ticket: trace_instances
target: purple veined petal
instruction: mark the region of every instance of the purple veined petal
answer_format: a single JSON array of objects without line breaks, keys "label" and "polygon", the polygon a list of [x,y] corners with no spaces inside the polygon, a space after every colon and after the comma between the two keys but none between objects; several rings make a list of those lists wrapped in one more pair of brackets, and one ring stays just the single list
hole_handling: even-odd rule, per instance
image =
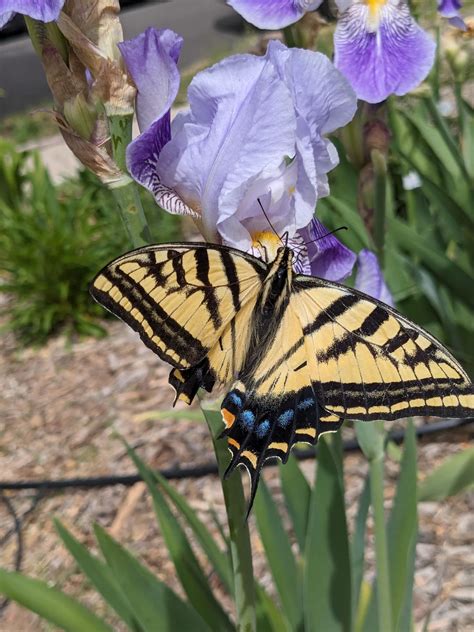
[{"label": "purple veined petal", "polygon": [[202,213],[203,227],[206,238],[213,241],[219,239],[219,226],[235,213],[252,179],[264,169],[277,168],[285,156],[291,156],[295,150],[295,116],[290,94],[272,64],[267,59],[250,55],[237,55],[223,61],[211,68],[196,75],[188,91],[191,111],[172,123],[172,141],[165,146],[159,158],[158,167],[163,183],[176,190],[191,208],[198,208]]},{"label": "purple veined petal", "polygon": [[134,39],[122,42],[119,46],[126,65],[137,87],[137,117],[142,133],[127,147],[127,162],[130,173],[141,184],[152,191],[158,203],[171,212],[193,214],[184,203],[171,194],[169,189],[161,183],[156,167],[158,157],[163,147],[170,139],[170,109],[179,89],[180,78],[177,63],[183,41],[181,37],[169,29],[158,30],[150,28]]},{"label": "purple veined petal", "polygon": [[438,0],[438,10],[440,14],[444,17],[448,19],[450,25],[461,30],[465,31],[467,30],[467,26],[464,20],[460,14],[460,10],[462,7],[462,2],[459,0]]},{"label": "purple veined petal", "polygon": [[359,254],[357,258],[357,264],[358,264],[355,282],[355,288],[364,293],[393,307],[394,305],[393,298],[386,284],[376,254],[367,249],[363,249]]},{"label": "purple veined petal", "polygon": [[248,22],[261,29],[276,30],[283,28],[298,21],[306,12],[314,10],[318,8],[323,0],[227,0],[227,4],[234,8]]},{"label": "purple veined petal", "polygon": [[459,15],[459,11],[462,7],[462,2],[459,0],[438,0],[438,9],[439,13],[445,17],[450,18],[455,17]]},{"label": "purple veined petal", "polygon": [[44,22],[50,22],[57,19],[64,4],[65,0],[0,0],[0,27],[4,26],[8,20],[12,17],[13,13],[19,13]]},{"label": "purple veined petal", "polygon": [[137,99],[137,115],[140,131],[145,131],[156,121],[165,115],[170,109],[179,89],[180,77],[177,64],[183,42],[183,38],[170,29],[159,29],[149,28],[144,32],[134,38],[118,44],[128,70],[138,90]]},{"label": "purple veined petal", "polygon": [[318,219],[313,218],[309,225],[298,232],[302,242],[306,244],[307,257],[301,256],[297,258],[297,271],[331,281],[340,282],[351,274],[357,258],[353,252],[338,240],[334,234],[328,234],[328,230]]},{"label": "purple veined petal", "polygon": [[387,0],[387,3],[379,7],[375,16],[368,5],[356,3],[343,13],[338,23],[334,37],[335,49],[335,66],[346,76],[359,98],[371,103],[381,102],[391,94],[403,95],[416,87],[425,79],[433,64],[436,46],[432,39],[413,19],[405,0]]}]

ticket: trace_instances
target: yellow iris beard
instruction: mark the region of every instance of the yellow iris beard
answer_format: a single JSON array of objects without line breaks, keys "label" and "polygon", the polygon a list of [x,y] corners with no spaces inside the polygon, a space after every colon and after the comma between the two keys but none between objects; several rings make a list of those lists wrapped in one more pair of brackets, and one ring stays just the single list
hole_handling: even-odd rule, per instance
[{"label": "yellow iris beard", "polygon": [[282,245],[280,238],[274,232],[266,231],[261,231],[253,234],[252,237],[252,248],[260,252],[261,256],[267,261],[271,261],[276,257],[277,251]]},{"label": "yellow iris beard", "polygon": [[365,0],[366,3],[369,9],[367,24],[369,31],[376,31],[379,25],[380,13],[381,8],[386,4],[387,0]]}]

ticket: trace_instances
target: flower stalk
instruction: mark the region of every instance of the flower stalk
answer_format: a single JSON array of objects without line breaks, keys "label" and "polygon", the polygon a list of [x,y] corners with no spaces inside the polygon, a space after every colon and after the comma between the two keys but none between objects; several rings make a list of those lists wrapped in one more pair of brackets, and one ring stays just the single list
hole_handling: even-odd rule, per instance
[{"label": "flower stalk", "polygon": [[152,243],[152,238],[136,184],[127,174],[126,157],[126,149],[132,138],[133,114],[113,115],[108,117],[109,128],[113,157],[118,167],[122,170],[123,176],[118,180],[108,184],[116,200],[125,229],[134,247],[140,247]]},{"label": "flower stalk", "polygon": [[379,149],[372,149],[371,154],[371,160],[374,172],[374,212],[373,235],[374,241],[381,267],[383,266],[384,258],[385,233],[386,225],[387,177],[387,166],[385,157]]},{"label": "flower stalk", "polygon": [[211,435],[218,465],[219,474],[222,484],[228,522],[230,546],[234,578],[234,594],[236,606],[237,631],[242,632],[256,632],[255,593],[250,536],[248,524],[246,517],[246,503],[239,471],[235,471],[225,480],[224,474],[229,462],[229,453],[226,442],[217,440],[222,428],[221,412],[208,407],[201,402],[201,407],[206,419]]}]

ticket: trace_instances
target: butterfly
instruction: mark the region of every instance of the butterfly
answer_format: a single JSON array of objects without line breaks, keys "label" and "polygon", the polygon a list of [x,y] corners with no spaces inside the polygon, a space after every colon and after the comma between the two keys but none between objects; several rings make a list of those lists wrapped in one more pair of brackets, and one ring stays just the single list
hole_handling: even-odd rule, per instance
[{"label": "butterfly", "polygon": [[251,503],[256,491],[261,467],[268,457],[279,457],[286,463],[292,446],[298,442],[315,443],[321,433],[337,430],[345,420],[391,420],[416,415],[455,417],[472,415],[474,408],[474,391],[468,376],[451,354],[434,337],[390,307],[354,289],[318,278],[293,273],[293,251],[282,244],[270,263],[230,247],[200,243],[174,243],[144,247],[124,255],[107,265],[94,279],[90,288],[93,298],[133,328],[149,348],[173,367],[169,379],[178,399],[190,404],[200,387],[210,392],[217,383],[231,386],[220,407],[231,457],[227,475],[242,463],[248,469],[251,480]]}]

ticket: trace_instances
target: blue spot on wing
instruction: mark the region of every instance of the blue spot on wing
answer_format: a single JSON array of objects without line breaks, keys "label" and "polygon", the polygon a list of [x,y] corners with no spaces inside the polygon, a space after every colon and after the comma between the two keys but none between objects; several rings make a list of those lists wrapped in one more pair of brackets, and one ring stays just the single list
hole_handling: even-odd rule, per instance
[{"label": "blue spot on wing", "polygon": [[254,425],[255,420],[255,416],[253,412],[249,410],[245,410],[241,412],[239,416],[239,420],[240,420],[247,430],[252,430]]},{"label": "blue spot on wing", "polygon": [[298,403],[297,408],[300,410],[305,410],[314,406],[315,400],[312,398],[306,398]]},{"label": "blue spot on wing", "polygon": [[268,432],[270,428],[270,421],[266,420],[259,424],[257,428],[256,433],[259,438],[263,438]]},{"label": "blue spot on wing", "polygon": [[228,394],[228,396],[231,401],[239,408],[242,406],[242,399],[236,393],[232,392]]},{"label": "blue spot on wing", "polygon": [[292,420],[294,416],[294,411],[292,410],[287,410],[279,416],[277,421],[278,425],[284,428],[286,428],[288,425]]}]

